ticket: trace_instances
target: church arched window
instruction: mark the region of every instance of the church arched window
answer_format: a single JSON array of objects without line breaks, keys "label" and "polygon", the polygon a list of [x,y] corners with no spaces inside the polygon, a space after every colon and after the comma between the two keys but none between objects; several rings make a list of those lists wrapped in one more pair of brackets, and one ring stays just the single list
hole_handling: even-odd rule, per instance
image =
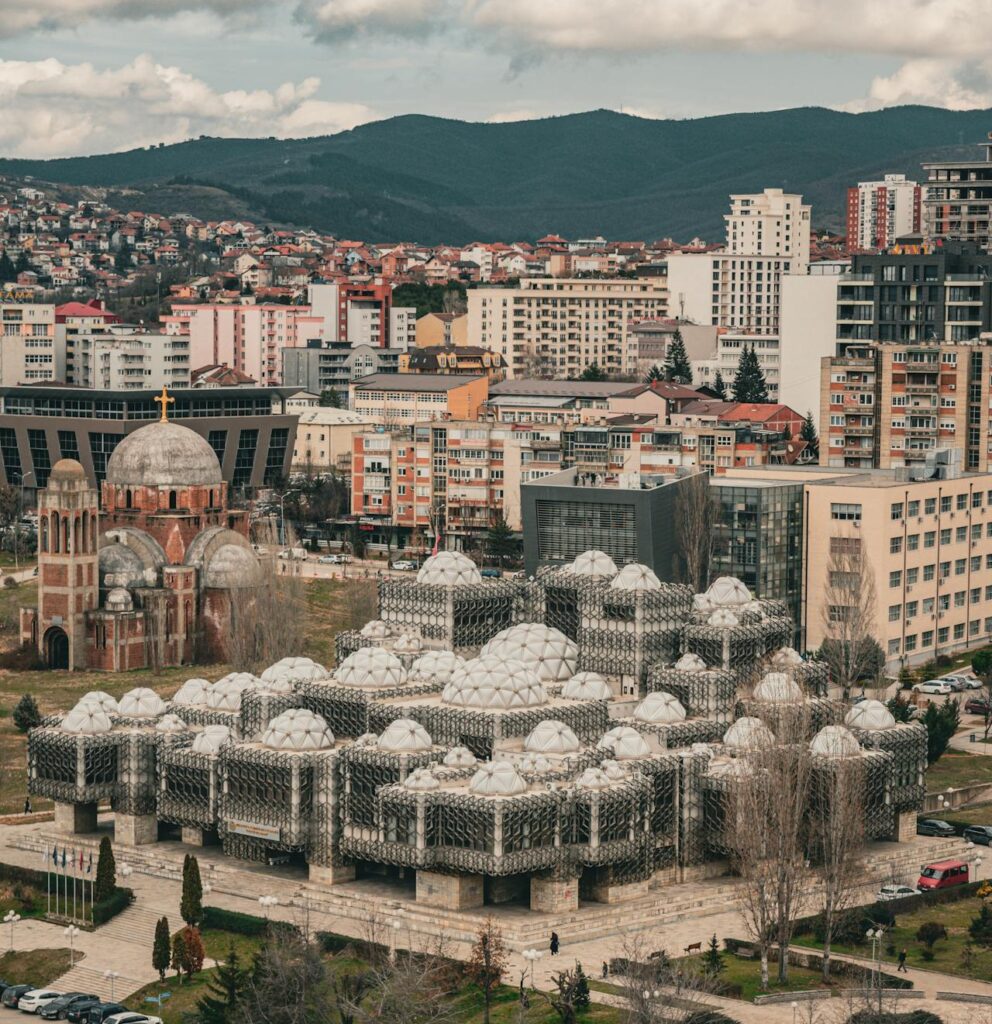
[{"label": "church arched window", "polygon": [[61,553],[60,523],[58,514],[54,511],[51,516],[51,537],[52,549],[54,553]]},{"label": "church arched window", "polygon": [[90,515],[88,510],[84,510],[82,517],[82,545],[81,550],[85,552],[91,550],[89,541],[90,523]]},{"label": "church arched window", "polygon": [[81,520],[78,515],[73,517],[73,552],[78,554],[81,550]]},{"label": "church arched window", "polygon": [[42,552],[48,552],[48,516],[43,516],[40,521],[40,548]]},{"label": "church arched window", "polygon": [[192,608],[191,601],[186,600],[184,606],[184,622],[185,636],[189,638],[192,634]]},{"label": "church arched window", "polygon": [[70,516],[63,516],[63,530],[64,534],[63,539],[63,549],[66,554],[70,553]]},{"label": "church arched window", "polygon": [[127,489],[125,497],[125,507],[129,509],[133,507],[132,505],[133,497],[131,489]]},{"label": "church arched window", "polygon": [[174,489],[169,492],[169,509],[173,510],[177,509],[177,493]]}]

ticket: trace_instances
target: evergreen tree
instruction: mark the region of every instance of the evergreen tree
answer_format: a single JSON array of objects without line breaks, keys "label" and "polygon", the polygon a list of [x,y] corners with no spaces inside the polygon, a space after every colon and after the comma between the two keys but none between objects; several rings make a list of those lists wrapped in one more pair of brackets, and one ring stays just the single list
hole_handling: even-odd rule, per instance
[{"label": "evergreen tree", "polygon": [[153,945],[152,962],[154,969],[158,971],[161,981],[165,981],[165,974],[170,965],[170,939],[169,926],[167,917],[163,916],[156,923]]},{"label": "evergreen tree", "polygon": [[811,453],[814,458],[818,459],[819,455],[819,441],[818,436],[814,422],[812,411],[808,411],[803,423],[800,433],[800,439],[807,443],[807,450]]},{"label": "evergreen tree", "polygon": [[248,979],[246,971],[242,968],[236,950],[232,944],[224,962],[218,966],[206,986],[206,994],[199,999],[196,1005],[196,1016],[197,1024],[232,1024],[245,1018],[239,1011],[246,992]]},{"label": "evergreen tree", "polygon": [[13,282],[16,278],[17,274],[15,266],[5,250],[0,257],[0,283]]},{"label": "evergreen tree", "polygon": [[673,382],[691,386],[693,381],[692,372],[683,338],[680,332],[677,328],[668,347],[665,368],[667,378]]},{"label": "evergreen tree", "polygon": [[576,979],[575,992],[572,1004],[577,1011],[582,1012],[588,1009],[590,1004],[590,992],[587,978],[580,963],[577,960],[575,969]]},{"label": "evergreen tree", "polygon": [[26,692],[19,700],[15,706],[12,715],[14,725],[21,732],[26,732],[30,729],[37,727],[42,719],[34,696]]},{"label": "evergreen tree", "polygon": [[601,382],[607,379],[605,372],[599,367],[597,362],[593,362],[586,367],[579,376],[579,381],[592,382]]},{"label": "evergreen tree", "polygon": [[749,347],[745,344],[742,349],[740,360],[733,384],[734,401],[745,403],[755,403],[759,404],[768,402],[768,392],[765,378],[760,366],[754,345]]},{"label": "evergreen tree", "polygon": [[319,398],[319,405],[322,407],[341,408],[341,396],[336,390],[329,388],[321,391]]},{"label": "evergreen tree", "polygon": [[183,880],[180,911],[182,919],[190,926],[198,924],[202,918],[202,887],[198,863],[195,856],[187,854],[184,861],[183,872]]},{"label": "evergreen tree", "polygon": [[15,265],[15,269],[18,274],[32,269],[26,251],[22,250],[19,255]]},{"label": "evergreen tree", "polygon": [[188,955],[185,942],[184,931],[177,932],[173,939],[172,946],[172,953],[171,966],[179,979],[187,971],[188,963]]},{"label": "evergreen tree", "polygon": [[718,369],[714,378],[712,389],[720,399],[726,401],[727,399],[727,393],[725,381],[720,370]]},{"label": "evergreen tree", "polygon": [[115,256],[114,262],[116,271],[122,274],[127,273],[132,267],[132,252],[126,241],[120,247]]},{"label": "evergreen tree", "polygon": [[644,377],[644,383],[652,383],[656,381],[661,381],[665,380],[665,373],[664,369],[656,364],[654,364],[647,372]]},{"label": "evergreen tree", "polygon": [[518,550],[518,543],[512,531],[501,515],[489,529],[486,539],[486,546],[491,556],[495,557],[501,566],[505,558],[512,556]]},{"label": "evergreen tree", "polygon": [[716,977],[726,968],[716,935],[714,933],[703,956],[704,971],[712,977]]},{"label": "evergreen tree", "polygon": [[105,835],[100,842],[94,888],[94,902],[100,902],[109,898],[116,888],[116,864],[110,838]]},{"label": "evergreen tree", "polygon": [[202,970],[205,957],[205,950],[199,929],[188,925],[182,932],[186,953],[186,971],[188,978]]}]

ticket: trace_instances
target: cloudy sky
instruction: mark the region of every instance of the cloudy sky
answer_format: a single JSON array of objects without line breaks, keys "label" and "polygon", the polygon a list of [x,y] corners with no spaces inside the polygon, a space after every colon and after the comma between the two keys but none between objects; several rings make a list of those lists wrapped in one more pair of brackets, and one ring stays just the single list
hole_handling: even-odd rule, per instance
[{"label": "cloudy sky", "polygon": [[103,152],[203,134],[301,136],[329,133],[397,114],[415,112],[480,121],[508,121],[606,107],[657,119],[816,104],[856,111],[906,103],[923,103],[955,108],[992,107],[992,62],[986,45],[992,33],[992,0],[0,0],[0,156],[42,157]]}]

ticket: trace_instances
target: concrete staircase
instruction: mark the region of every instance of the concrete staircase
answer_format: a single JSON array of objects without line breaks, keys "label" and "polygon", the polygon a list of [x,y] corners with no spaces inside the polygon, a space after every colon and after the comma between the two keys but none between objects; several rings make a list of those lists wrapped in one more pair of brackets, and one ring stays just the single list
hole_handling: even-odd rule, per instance
[{"label": "concrete staircase", "polygon": [[[92,993],[105,1001],[111,1001],[111,987],[110,980],[104,978],[102,971],[85,966],[85,961],[76,965],[62,976],[51,983],[51,987],[59,991]],[[121,1000],[147,983],[120,974],[114,981],[113,993],[115,1000]]]}]

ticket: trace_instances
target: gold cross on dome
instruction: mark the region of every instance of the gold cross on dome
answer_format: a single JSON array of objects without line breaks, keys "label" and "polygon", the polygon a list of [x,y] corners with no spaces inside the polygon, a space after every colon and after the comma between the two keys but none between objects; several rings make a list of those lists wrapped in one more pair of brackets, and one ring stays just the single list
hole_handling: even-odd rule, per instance
[{"label": "gold cross on dome", "polygon": [[161,395],[154,398],[153,401],[160,404],[161,408],[161,422],[168,422],[168,404],[175,404],[175,398],[168,395],[167,387],[163,386]]}]

